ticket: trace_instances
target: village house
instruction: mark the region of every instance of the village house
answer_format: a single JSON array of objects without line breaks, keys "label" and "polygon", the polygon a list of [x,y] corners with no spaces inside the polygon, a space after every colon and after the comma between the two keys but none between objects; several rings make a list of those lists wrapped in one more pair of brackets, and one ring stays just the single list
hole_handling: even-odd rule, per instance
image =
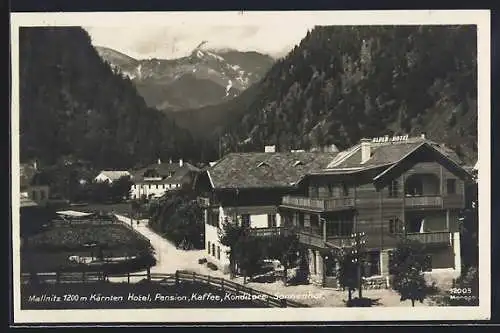
[{"label": "village house", "polygon": [[171,160],[167,163],[163,163],[158,158],[158,162],[136,171],[132,173],[132,178],[131,195],[132,199],[147,198],[155,198],[160,197],[170,190],[178,189],[184,186],[192,186],[196,177],[196,176],[201,170],[190,164],[185,162],[181,159],[177,162],[172,162]]},{"label": "village house", "polygon": [[205,238],[208,260],[217,265],[222,271],[227,272],[229,268],[228,248],[220,243],[218,237],[218,228],[222,227],[223,223],[237,221],[250,227],[253,233],[259,235],[276,235],[285,229],[279,227],[285,226],[278,211],[282,196],[296,192],[296,185],[307,172],[319,170],[327,166],[334,157],[335,153],[315,152],[307,152],[303,151],[276,153],[274,146],[267,146],[265,152],[251,153],[231,153],[224,157],[198,177],[197,190],[200,194],[200,201],[205,208]]},{"label": "village house", "polygon": [[125,171],[107,170],[102,170],[94,179],[94,181],[99,182],[106,182],[111,184],[112,183],[123,177],[131,177],[131,175],[129,171]]},{"label": "village house", "polygon": [[[354,233],[366,233],[364,277],[385,277],[389,275],[390,251],[396,247],[400,238],[405,237],[419,241],[425,245],[431,271],[443,269],[459,273],[461,268],[460,245],[458,222],[460,212],[465,206],[465,186],[472,178],[455,153],[446,147],[429,140],[423,136],[414,138],[402,137],[364,139],[357,145],[339,153],[263,153],[229,154],[206,172],[211,190],[204,193],[207,251],[216,263],[223,266],[227,265],[226,250],[218,244],[217,229],[225,218],[258,227],[275,227],[294,231],[302,244],[306,246],[311,282],[323,286],[336,287],[337,254],[339,249],[352,247]],[[265,214],[269,215],[270,222],[266,224]]]},{"label": "village house", "polygon": [[460,243],[458,221],[460,212],[465,206],[465,184],[471,180],[471,176],[466,170],[455,153],[444,146],[428,140],[423,136],[415,138],[402,137],[388,138],[364,139],[357,145],[341,153],[324,169],[317,172],[310,172],[300,185],[302,194],[283,197],[280,212],[284,220],[291,220],[297,231],[300,242],[308,246],[309,267],[312,282],[325,286],[336,286],[335,274],[338,263],[335,258],[335,249],[352,246],[353,233],[366,233],[364,277],[389,275],[390,251],[395,247],[402,236],[419,241],[426,246],[430,270],[435,271],[441,269],[453,270],[458,274],[461,268]]},{"label": "village house", "polygon": [[48,205],[50,192],[49,182],[45,174],[38,169],[36,161],[31,164],[20,164],[20,192],[22,200],[28,199],[33,202],[40,206],[44,206]]}]

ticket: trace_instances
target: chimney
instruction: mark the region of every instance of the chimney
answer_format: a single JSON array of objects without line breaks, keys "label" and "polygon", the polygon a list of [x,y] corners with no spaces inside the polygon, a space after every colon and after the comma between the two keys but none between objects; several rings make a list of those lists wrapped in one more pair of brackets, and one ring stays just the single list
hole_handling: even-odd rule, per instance
[{"label": "chimney", "polygon": [[270,146],[265,146],[265,152],[271,153],[275,153],[276,151],[276,146],[274,145],[268,145]]},{"label": "chimney", "polygon": [[179,166],[182,167],[183,165],[183,159],[181,159],[183,158],[179,159]]},{"label": "chimney", "polygon": [[364,138],[360,140],[361,152],[361,164],[363,164],[367,162],[370,159],[371,155],[371,140],[366,138]]},{"label": "chimney", "polygon": [[161,164],[161,159],[159,158],[158,157],[157,164]]}]

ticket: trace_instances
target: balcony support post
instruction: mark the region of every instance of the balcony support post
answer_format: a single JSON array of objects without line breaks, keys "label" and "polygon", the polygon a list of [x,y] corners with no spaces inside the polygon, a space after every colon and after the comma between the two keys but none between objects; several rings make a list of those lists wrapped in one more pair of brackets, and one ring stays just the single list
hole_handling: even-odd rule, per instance
[{"label": "balcony support post", "polygon": [[326,243],[327,239],[327,232],[326,219],[322,218],[321,219],[321,214],[318,214],[318,218],[321,223],[322,223],[322,227],[323,241],[324,242]]},{"label": "balcony support post", "polygon": [[446,230],[449,231],[450,231],[450,224],[449,217],[450,219],[449,209],[446,209]]}]

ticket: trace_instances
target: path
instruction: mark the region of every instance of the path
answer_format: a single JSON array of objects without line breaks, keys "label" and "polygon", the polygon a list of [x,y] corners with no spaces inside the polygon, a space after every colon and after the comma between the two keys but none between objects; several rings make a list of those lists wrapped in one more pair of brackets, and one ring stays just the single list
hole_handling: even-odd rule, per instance
[{"label": "path", "polygon": [[[150,229],[147,224],[147,220],[142,220],[138,226],[134,220],[133,228],[138,232],[150,240],[151,244],[155,251],[155,257],[157,261],[155,266],[151,267],[151,273],[174,273],[178,270],[188,270],[203,274],[221,277],[226,277],[221,272],[209,270],[206,266],[198,264],[198,259],[204,258],[206,254],[205,250],[185,250],[177,249],[173,244]],[[119,221],[130,225],[130,218],[115,214]]]},{"label": "path", "polygon": [[[133,228],[149,239],[155,251],[155,255],[157,262],[155,266],[151,268],[151,273],[175,273],[176,270],[187,270],[202,274],[214,276],[227,279],[230,277],[224,274],[220,271],[212,271],[205,265],[198,264],[198,259],[206,257],[206,250],[193,250],[187,251],[178,249],[171,243],[148,228],[147,224],[147,220],[142,220],[138,226],[134,221]],[[262,291],[277,295],[286,295],[292,300],[308,304],[312,306],[327,307],[340,307],[345,306],[343,302],[347,296],[347,292],[317,287],[313,285],[306,285],[290,286],[284,287],[282,281],[270,283],[263,283],[249,282],[246,286]],[[394,306],[411,307],[411,301],[400,302],[400,297],[396,292],[386,289],[379,290],[364,290],[364,296],[374,299],[379,299],[382,306]],[[115,214],[119,220],[130,225],[130,218]],[[232,281],[243,284],[243,277],[236,277]],[[426,301],[424,304],[416,303],[415,306],[424,306],[429,305]]]}]

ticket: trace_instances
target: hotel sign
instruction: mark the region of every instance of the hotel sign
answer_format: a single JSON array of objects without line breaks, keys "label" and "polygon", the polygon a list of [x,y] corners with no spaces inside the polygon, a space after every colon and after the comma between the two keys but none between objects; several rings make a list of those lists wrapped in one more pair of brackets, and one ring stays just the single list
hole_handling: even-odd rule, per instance
[{"label": "hotel sign", "polygon": [[373,138],[372,141],[374,143],[379,143],[394,142],[398,142],[407,141],[408,139],[408,135],[398,136],[389,137],[387,134],[386,136]]}]

